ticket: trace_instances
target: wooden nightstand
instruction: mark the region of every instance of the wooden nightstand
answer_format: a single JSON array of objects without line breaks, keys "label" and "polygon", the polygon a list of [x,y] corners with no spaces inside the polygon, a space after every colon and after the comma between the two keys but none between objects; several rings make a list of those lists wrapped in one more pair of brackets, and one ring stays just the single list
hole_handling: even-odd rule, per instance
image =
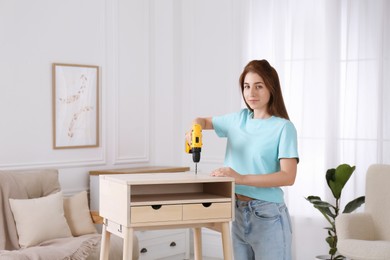
[{"label": "wooden nightstand", "polygon": [[[187,227],[182,229],[155,230],[141,231],[136,231],[139,244],[139,260],[151,260],[159,258],[172,259],[190,259],[190,231]],[[189,167],[167,166],[145,166],[145,167],[111,169],[94,170],[89,172],[90,178],[90,206],[92,210],[98,212],[99,210],[99,176],[102,175],[125,174],[155,173],[157,174],[165,172],[187,172],[191,169]],[[100,228],[101,226],[96,227]]]},{"label": "wooden nightstand", "polygon": [[100,215],[104,218],[104,222],[102,235],[101,260],[108,260],[109,240],[111,233],[124,238],[123,259],[132,259],[133,232],[137,230],[150,230],[167,229],[194,228],[194,253],[195,259],[202,259],[201,234],[201,228],[205,227],[220,231],[222,235],[224,256],[226,260],[232,259],[232,253],[229,223],[234,219],[234,179],[226,177],[213,177],[206,175],[196,175],[192,173],[162,173],[158,174],[138,174],[100,175]]}]

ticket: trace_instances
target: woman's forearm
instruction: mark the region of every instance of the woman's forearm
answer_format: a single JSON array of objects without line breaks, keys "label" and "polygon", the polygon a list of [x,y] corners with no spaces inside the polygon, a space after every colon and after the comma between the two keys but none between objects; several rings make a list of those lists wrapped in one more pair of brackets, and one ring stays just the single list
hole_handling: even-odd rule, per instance
[{"label": "woman's forearm", "polygon": [[259,175],[257,174],[253,174],[241,175],[241,177],[236,179],[236,184],[260,187],[273,187],[290,186],[294,184],[295,180],[295,175],[281,171],[273,173]]},{"label": "woman's forearm", "polygon": [[296,176],[297,170],[297,160],[294,158],[287,159],[281,159],[280,162],[281,166],[281,170],[277,172],[268,174],[256,175],[252,175],[250,174],[246,175],[242,175],[242,178],[239,178],[237,184],[248,185],[252,186],[267,187],[290,186],[294,184]]},{"label": "woman's forearm", "polygon": [[273,187],[290,186],[294,184],[296,176],[297,170],[297,159],[293,158],[286,158],[280,160],[281,170],[277,172],[266,174],[241,174],[235,171],[229,167],[225,167],[219,168],[215,170],[210,174],[213,176],[222,176],[231,177],[235,178],[235,183],[241,185],[253,186],[258,187]]}]

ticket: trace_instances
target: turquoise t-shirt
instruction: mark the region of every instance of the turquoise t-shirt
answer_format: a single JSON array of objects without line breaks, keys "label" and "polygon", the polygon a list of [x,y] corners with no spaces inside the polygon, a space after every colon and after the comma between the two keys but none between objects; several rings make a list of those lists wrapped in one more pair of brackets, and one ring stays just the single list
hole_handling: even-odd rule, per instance
[{"label": "turquoise t-shirt", "polygon": [[[280,159],[285,158],[298,158],[297,143],[297,134],[294,125],[288,120],[275,116],[265,119],[253,119],[253,113],[247,109],[240,110],[240,112],[226,115],[213,117],[212,121],[215,131],[219,137],[227,137],[227,144],[224,165],[231,168],[241,174],[264,174],[276,172],[280,170]],[[283,190],[279,187],[258,187],[242,185],[235,185],[235,193],[258,199],[278,203],[283,202]]]}]

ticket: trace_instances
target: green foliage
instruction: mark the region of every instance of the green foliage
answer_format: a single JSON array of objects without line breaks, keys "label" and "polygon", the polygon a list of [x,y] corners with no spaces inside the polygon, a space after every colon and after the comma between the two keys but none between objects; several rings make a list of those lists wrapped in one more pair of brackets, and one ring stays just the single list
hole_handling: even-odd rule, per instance
[{"label": "green foliage", "polygon": [[[325,218],[329,222],[330,226],[325,228],[328,232],[328,237],[325,239],[329,246],[329,253],[331,257],[331,260],[339,260],[345,258],[341,255],[337,255],[337,233],[335,225],[335,218],[339,215],[340,209],[340,201],[343,189],[346,184],[355,170],[355,166],[351,166],[347,164],[341,164],[335,169],[331,169],[327,170],[326,175],[326,180],[335,200],[335,204],[324,201],[318,196],[309,196],[305,199],[311,203]],[[349,202],[344,208],[343,213],[349,213],[355,210],[362,205],[365,201],[365,196],[362,196]]]}]

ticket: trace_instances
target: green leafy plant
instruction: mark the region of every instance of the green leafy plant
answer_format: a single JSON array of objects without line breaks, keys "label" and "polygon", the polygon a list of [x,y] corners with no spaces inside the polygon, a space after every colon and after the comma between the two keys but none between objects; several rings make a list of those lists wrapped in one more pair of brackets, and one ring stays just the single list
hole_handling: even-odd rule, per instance
[{"label": "green leafy plant", "polygon": [[[329,222],[330,226],[326,227],[328,231],[328,237],[326,237],[326,241],[330,247],[329,251],[330,259],[333,260],[337,260],[344,259],[344,256],[341,255],[337,255],[337,233],[335,224],[335,220],[340,212],[340,201],[343,189],[345,185],[348,181],[355,170],[355,166],[351,166],[347,164],[340,164],[336,169],[332,168],[327,170],[326,175],[326,180],[335,200],[333,203],[328,202],[323,200],[318,196],[309,196],[305,199],[309,201],[314,207],[319,210],[328,222]],[[345,207],[342,213],[349,213],[353,211],[362,205],[365,201],[365,196],[361,196],[349,202]]]}]

